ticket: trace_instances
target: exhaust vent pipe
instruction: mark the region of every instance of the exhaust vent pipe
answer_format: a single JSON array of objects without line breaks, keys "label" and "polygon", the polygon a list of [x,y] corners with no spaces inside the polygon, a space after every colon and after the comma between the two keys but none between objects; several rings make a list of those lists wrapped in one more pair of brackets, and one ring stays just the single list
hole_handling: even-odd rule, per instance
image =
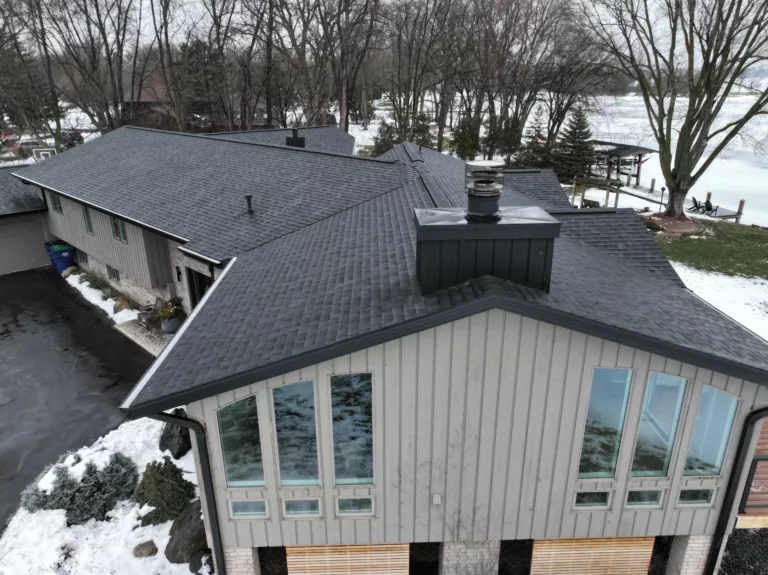
[{"label": "exhaust vent pipe", "polygon": [[254,211],[252,207],[252,195],[246,195],[245,197],[247,205],[247,212],[249,215],[253,215]]},{"label": "exhaust vent pipe", "polygon": [[475,161],[467,162],[467,170],[465,178],[465,185],[468,197],[466,220],[479,222],[486,221],[498,221],[501,217],[499,206],[500,197],[503,187],[503,174],[498,170],[504,166],[503,162],[488,160],[490,161]]},{"label": "exhaust vent pipe", "polygon": [[292,135],[286,137],[286,145],[293,147],[305,148],[305,139],[303,136],[299,136],[299,128],[292,128]]}]

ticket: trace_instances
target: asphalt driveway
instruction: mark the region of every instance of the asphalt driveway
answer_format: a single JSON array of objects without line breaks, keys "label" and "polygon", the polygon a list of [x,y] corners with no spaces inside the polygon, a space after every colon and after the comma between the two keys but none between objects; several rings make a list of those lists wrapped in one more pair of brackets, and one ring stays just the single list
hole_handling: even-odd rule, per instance
[{"label": "asphalt driveway", "polygon": [[51,269],[0,277],[0,533],[18,505],[20,492],[50,463],[54,462],[60,454],[89,444],[118,425],[124,419],[117,406],[153,360],[151,356],[108,324]]}]

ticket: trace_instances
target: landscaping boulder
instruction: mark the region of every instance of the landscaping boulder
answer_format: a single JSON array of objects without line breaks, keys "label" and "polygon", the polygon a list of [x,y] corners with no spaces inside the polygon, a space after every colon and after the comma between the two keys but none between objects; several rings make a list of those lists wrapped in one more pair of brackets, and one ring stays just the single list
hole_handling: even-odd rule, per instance
[{"label": "landscaping boulder", "polygon": [[204,560],[208,568],[208,574],[214,574],[214,565],[210,549],[205,549],[195,552],[192,556],[189,563],[189,571],[194,574],[199,574],[202,568]]},{"label": "landscaping boulder", "polygon": [[151,540],[147,541],[139,544],[134,547],[133,553],[135,557],[148,557],[155,556],[158,551],[156,544]]},{"label": "landscaping boulder", "polygon": [[118,313],[125,310],[130,310],[134,308],[130,301],[124,298],[120,297],[116,301],[113,307],[113,313],[117,314]]},{"label": "landscaping boulder", "polygon": [[201,517],[201,504],[199,498],[187,505],[180,515],[174,521],[170,530],[170,540],[164,552],[168,560],[173,563],[189,563],[193,555],[198,551],[208,549],[208,544],[203,521]]},{"label": "landscaping boulder", "polygon": [[62,272],[62,278],[66,278],[74,273],[78,272],[78,268],[75,266],[70,266]]},{"label": "landscaping boulder", "polygon": [[[185,455],[191,448],[191,441],[189,429],[181,427],[177,425],[166,423],[163,428],[160,439],[159,446],[161,451],[169,450],[174,459],[179,459]],[[185,409],[178,408],[173,411],[174,415],[186,417]]]}]

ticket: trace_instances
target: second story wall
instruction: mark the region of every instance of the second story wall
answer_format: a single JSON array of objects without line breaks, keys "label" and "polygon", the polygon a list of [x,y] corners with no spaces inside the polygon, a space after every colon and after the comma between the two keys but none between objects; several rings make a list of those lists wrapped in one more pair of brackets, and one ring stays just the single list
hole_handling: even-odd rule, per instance
[{"label": "second story wall", "polygon": [[[717,519],[742,422],[756,404],[768,404],[768,388],[601,339],[495,309],[432,329],[188,405],[189,415],[206,424],[224,544],[229,547],[355,544],[442,541],[712,534]],[[330,383],[335,375],[371,373],[373,436],[373,478],[369,484],[351,485],[336,481],[334,442],[334,416]],[[621,394],[626,404],[613,477],[578,478],[595,368],[628,368],[631,381]],[[649,378],[653,372],[683,377],[685,392],[679,396],[679,424],[673,440],[668,472],[662,477],[630,477]],[[316,426],[318,482],[314,486],[281,480],[274,391],[297,382],[310,382],[315,398],[298,410],[314,409],[314,422],[301,432]],[[243,486],[227,479],[218,415],[249,398],[254,398],[258,424],[252,414],[248,424],[259,432],[263,485]],[[725,404],[734,405],[732,432],[724,434],[722,471],[712,476],[685,474],[686,459],[703,394],[722,393]],[[322,517],[288,517],[282,507],[287,499],[317,499]],[[341,517],[337,498],[373,498],[373,513]],[[662,497],[657,505],[631,506],[626,503],[628,490],[658,490]],[[608,493],[608,505],[580,508],[575,504],[577,493]],[[713,490],[710,503],[679,504],[680,490]],[[262,518],[232,515],[232,502],[247,509],[250,504],[267,511]],[[237,451],[234,465],[247,464],[253,450]],[[256,432],[235,441],[235,450]]]}]

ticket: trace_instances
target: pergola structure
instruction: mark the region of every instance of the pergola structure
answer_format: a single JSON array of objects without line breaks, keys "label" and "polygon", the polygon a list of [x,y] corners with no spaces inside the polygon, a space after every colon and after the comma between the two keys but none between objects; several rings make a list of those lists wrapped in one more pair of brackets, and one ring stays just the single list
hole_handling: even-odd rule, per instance
[{"label": "pergola structure", "polygon": [[617,170],[617,176],[620,176],[622,166],[628,166],[630,178],[634,176],[636,185],[640,185],[640,178],[641,166],[648,158],[647,156],[654,153],[658,153],[658,150],[640,146],[600,140],[591,140],[594,147],[596,156],[598,160],[598,164],[605,164],[606,176],[606,180],[610,181],[614,166]]}]

